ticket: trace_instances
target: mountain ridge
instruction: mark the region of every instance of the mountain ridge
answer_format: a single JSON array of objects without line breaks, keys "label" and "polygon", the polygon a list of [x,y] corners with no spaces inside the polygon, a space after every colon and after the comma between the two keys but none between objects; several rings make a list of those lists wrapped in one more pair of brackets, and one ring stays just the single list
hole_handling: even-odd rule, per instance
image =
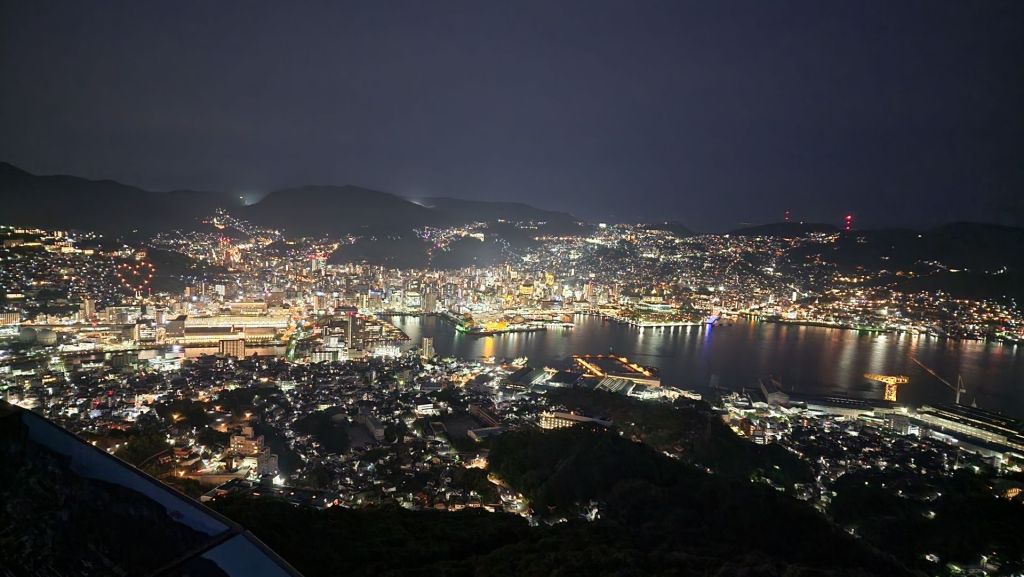
[{"label": "mountain ridge", "polygon": [[[448,226],[483,220],[542,221],[557,225],[573,225],[581,220],[568,213],[535,207],[522,202],[470,200],[444,196],[424,198],[421,203],[394,193],[353,185],[307,185],[276,189],[254,204],[242,205],[234,193],[190,190],[152,191],[110,179],[89,179],[67,174],[37,175],[8,162],[0,161],[0,199],[4,207],[1,224],[92,230],[103,233],[126,234],[133,231],[150,233],[189,226],[219,208],[227,208],[259,224],[284,229],[298,236],[407,232],[423,226]],[[956,238],[967,237],[994,251],[1024,237],[1024,228],[984,222],[952,222],[921,230],[896,228],[860,229],[852,232],[875,239],[886,237],[901,241],[921,235],[941,235],[952,249],[957,249]],[[813,233],[836,233],[840,227],[825,223],[777,222],[738,228],[721,234],[749,236],[797,236]],[[660,223],[646,223],[646,227],[684,236],[695,233],[674,220]],[[117,214],[109,209],[118,206]]]},{"label": "mountain ridge", "polygon": [[738,236],[799,236],[811,233],[829,233],[838,232],[838,228],[832,225],[826,223],[798,222],[777,222],[748,226],[730,230],[727,234]]},{"label": "mountain ridge", "polygon": [[[449,226],[481,220],[542,220],[570,223],[575,219],[567,213],[547,210],[516,202],[496,202],[439,197],[429,199],[435,206],[426,206],[394,193],[353,185],[305,185],[274,190],[255,203],[243,206],[233,193],[182,190],[155,192],[109,179],[93,180],[70,175],[36,175],[10,163],[0,161],[0,197],[5,207],[3,224],[89,230],[105,233],[126,234],[132,231],[154,232],[189,226],[219,208],[227,208],[259,225],[285,229],[298,236],[401,233],[425,226]],[[110,212],[111,206],[119,207],[117,215]]]},{"label": "mountain ridge", "polygon": [[563,223],[572,222],[576,220],[571,214],[564,212],[538,208],[525,203],[513,201],[489,201],[471,200],[448,197],[429,197],[424,199],[424,203],[431,207],[442,210],[451,215],[470,220],[489,220],[540,221]]},{"label": "mountain ridge", "polygon": [[395,194],[352,185],[308,185],[273,191],[258,202],[246,206],[238,211],[241,216],[261,225],[284,229],[306,236],[372,232],[385,234],[406,231],[422,226],[443,224],[442,216]]},{"label": "mountain ridge", "polygon": [[[69,175],[35,175],[12,164],[0,162],[0,198],[3,202],[5,223],[27,226],[92,230],[103,233],[127,233],[134,230],[152,231],[168,228],[165,224],[182,226],[209,214],[221,205],[230,205],[230,196],[198,191],[183,190],[166,192],[154,192],[108,179],[95,180]],[[112,205],[128,211],[111,215]]]}]

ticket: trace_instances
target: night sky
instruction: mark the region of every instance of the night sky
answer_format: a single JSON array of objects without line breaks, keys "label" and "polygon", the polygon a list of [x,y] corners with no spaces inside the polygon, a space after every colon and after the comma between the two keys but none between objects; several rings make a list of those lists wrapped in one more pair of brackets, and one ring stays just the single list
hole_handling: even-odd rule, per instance
[{"label": "night sky", "polygon": [[925,226],[956,219],[1024,223],[1024,1],[765,1],[397,2],[64,2],[0,0],[0,158],[34,172],[109,178],[155,190],[188,188],[254,195],[289,185],[352,183],[415,197],[438,196],[521,201],[597,220],[678,220],[696,230],[714,230],[779,220],[787,208],[798,219],[834,222],[852,211],[860,227]]}]

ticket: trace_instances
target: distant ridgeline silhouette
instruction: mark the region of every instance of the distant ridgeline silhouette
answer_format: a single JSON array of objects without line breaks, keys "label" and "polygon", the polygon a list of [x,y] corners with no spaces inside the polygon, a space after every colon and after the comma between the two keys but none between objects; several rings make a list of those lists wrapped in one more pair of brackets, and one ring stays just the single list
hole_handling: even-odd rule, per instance
[{"label": "distant ridgeline silhouette", "polygon": [[208,217],[219,207],[264,226],[286,229],[291,236],[400,233],[424,226],[439,226],[504,219],[515,221],[544,221],[561,224],[573,223],[575,219],[567,213],[539,209],[519,203],[472,201],[448,198],[430,198],[420,204],[390,193],[353,186],[302,186],[272,192],[258,202],[245,207],[234,194],[183,190],[166,192],[154,192],[108,180],[91,180],[65,175],[41,176],[32,174],[8,163],[0,163],[0,199],[4,207],[0,223],[61,229],[80,229],[112,234],[149,233],[179,228],[193,229],[200,218]]},{"label": "distant ridgeline silhouette", "polygon": [[[199,219],[211,216],[218,207],[260,225],[282,229],[291,237],[356,235],[360,240],[344,247],[331,257],[334,262],[361,260],[390,266],[451,268],[471,265],[484,266],[505,261],[509,252],[537,245],[536,236],[584,233],[591,229],[567,213],[545,210],[514,202],[487,202],[438,197],[412,201],[394,194],[353,186],[304,186],[272,192],[256,203],[245,206],[233,194],[192,191],[152,192],[108,180],[89,180],[72,176],[38,176],[6,163],[0,163],[0,224],[94,231],[114,236],[141,237],[172,229],[194,230],[200,227]],[[839,234],[834,243],[808,243],[790,250],[790,259],[819,258],[844,270],[908,270],[921,263],[937,262],[951,270],[947,273],[898,280],[904,290],[945,290],[958,297],[1024,299],[1024,228],[978,223],[952,223],[925,230],[891,229],[839,230],[836,226],[822,223],[779,222],[732,230],[729,234],[740,236],[799,237],[814,233]],[[430,245],[412,232],[415,228],[464,224],[483,221],[488,223],[483,241],[469,238],[451,243],[443,252],[431,254]],[[694,234],[679,222],[650,223],[646,228],[684,237]],[[515,227],[514,222],[546,223],[537,228]],[[221,234],[238,234],[226,228]]]},{"label": "distant ridgeline silhouette", "polygon": [[0,213],[0,224],[42,227],[52,229],[78,229],[114,234],[126,234],[136,230],[149,232],[193,225],[198,217],[210,215],[217,207],[226,206],[231,202],[227,195],[194,191],[178,191],[154,193],[110,180],[90,180],[67,175],[36,176],[7,163],[0,163],[0,199],[3,209]]}]

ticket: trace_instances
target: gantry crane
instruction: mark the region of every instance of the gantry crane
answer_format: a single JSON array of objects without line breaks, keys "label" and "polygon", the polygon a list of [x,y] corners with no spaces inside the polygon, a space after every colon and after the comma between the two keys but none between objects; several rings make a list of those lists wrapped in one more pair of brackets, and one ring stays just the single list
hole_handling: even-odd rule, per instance
[{"label": "gantry crane", "polygon": [[912,360],[926,371],[948,387],[951,390],[955,392],[955,403],[960,404],[961,393],[965,393],[967,392],[961,376],[957,374],[957,383],[955,386],[942,377],[938,375],[935,371],[916,358],[912,356],[911,359]]},{"label": "gantry crane", "polygon": [[897,393],[898,385],[909,383],[909,378],[901,375],[884,375],[880,374],[866,373],[863,378],[870,380],[885,383],[884,400],[895,402],[897,399]]}]

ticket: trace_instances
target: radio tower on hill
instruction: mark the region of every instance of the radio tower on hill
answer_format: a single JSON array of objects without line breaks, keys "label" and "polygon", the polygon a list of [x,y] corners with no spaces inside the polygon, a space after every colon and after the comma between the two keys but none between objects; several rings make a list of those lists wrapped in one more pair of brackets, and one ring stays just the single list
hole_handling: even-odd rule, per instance
[{"label": "radio tower on hill", "polygon": [[853,215],[851,214],[847,214],[844,219],[844,230],[847,232],[851,231],[852,227]]}]

